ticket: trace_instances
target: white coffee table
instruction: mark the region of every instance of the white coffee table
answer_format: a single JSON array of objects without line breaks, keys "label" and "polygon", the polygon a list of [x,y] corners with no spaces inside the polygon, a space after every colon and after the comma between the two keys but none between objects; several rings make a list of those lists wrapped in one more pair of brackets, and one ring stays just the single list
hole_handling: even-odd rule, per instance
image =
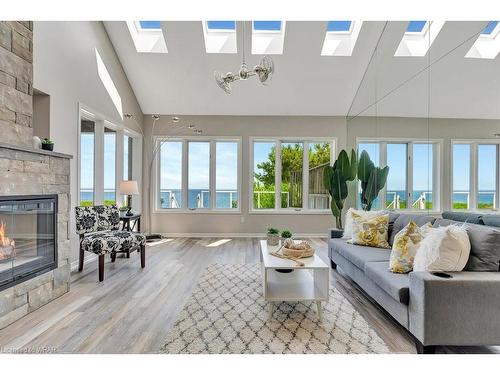
[{"label": "white coffee table", "polygon": [[[260,240],[261,254],[261,259],[264,299],[269,302],[269,319],[271,319],[274,311],[274,306],[275,302],[291,301],[316,301],[318,316],[322,321],[322,309],[321,302],[327,302],[329,297],[329,267],[316,254],[312,257],[299,259],[305,265],[301,267],[291,260],[278,258],[269,253],[279,249],[279,246],[268,246],[266,240]],[[278,269],[293,269],[292,273],[282,273],[275,271]]]}]

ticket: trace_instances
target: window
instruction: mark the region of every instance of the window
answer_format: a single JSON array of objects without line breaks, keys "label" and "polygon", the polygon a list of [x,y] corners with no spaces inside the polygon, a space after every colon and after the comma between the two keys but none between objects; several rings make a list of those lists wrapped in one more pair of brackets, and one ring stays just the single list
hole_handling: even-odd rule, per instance
[{"label": "window", "polygon": [[[440,205],[439,198],[439,181],[435,181],[435,176],[439,176],[439,152],[440,144],[436,142],[404,141],[389,141],[370,141],[358,142],[358,156],[364,149],[368,153],[375,166],[389,166],[389,172],[386,185],[372,205],[372,209],[411,210],[439,210]],[[362,207],[360,196],[361,188],[358,184],[358,207]],[[381,200],[385,202],[384,206],[380,204]]]},{"label": "window", "polygon": [[481,35],[492,35],[495,30],[496,29],[499,22],[497,21],[490,21],[485,28],[481,33]]},{"label": "window", "polygon": [[421,57],[426,55],[430,47],[444,25],[445,21],[409,21],[406,30],[394,55],[398,57]]},{"label": "window", "polygon": [[325,140],[300,140],[274,139],[272,140],[252,140],[251,148],[253,157],[251,175],[252,200],[251,205],[253,211],[265,210],[296,211],[308,210],[329,210],[329,196],[323,185],[323,172],[325,167],[330,164],[333,147],[333,142]]},{"label": "window", "polygon": [[188,208],[192,209],[209,208],[210,206],[210,142],[202,142],[195,141],[191,142],[188,142]]},{"label": "window", "polygon": [[327,32],[348,32],[351,30],[351,26],[352,22],[350,21],[329,21],[327,25]]},{"label": "window", "polygon": [[238,143],[233,141],[222,141],[220,142],[216,142],[216,175],[215,179],[216,189],[216,209],[233,209],[238,208],[239,204],[238,183]]},{"label": "window", "polygon": [[235,21],[202,21],[206,53],[226,53],[231,54],[237,53],[237,46],[236,23]]},{"label": "window", "polygon": [[321,53],[322,56],[351,56],[357,41],[362,24],[362,21],[329,21],[327,24],[326,33]]},{"label": "window", "polygon": [[[80,206],[124,204],[126,197],[119,194],[119,181],[126,180],[137,180],[140,186],[142,172],[138,165],[142,164],[140,135],[131,130],[125,129],[123,125],[109,122],[101,116],[93,114],[82,107],[80,111],[80,119],[78,161],[78,178],[79,202]],[[134,208],[140,210],[140,199],[134,199]],[[136,156],[132,158],[133,151]]]},{"label": "window", "polygon": [[81,122],[80,145],[80,206],[90,206],[94,204],[95,197],[94,190],[94,161],[95,127],[95,122],[93,121],[82,118]]},{"label": "window", "polygon": [[183,203],[182,190],[182,158],[183,154],[182,151],[183,145],[182,141],[165,141],[161,143],[160,154],[161,175],[160,182],[160,208],[181,208]]},{"label": "window", "polygon": [[104,128],[104,204],[109,205],[116,204],[116,132],[113,130],[108,128]]},{"label": "window", "polygon": [[495,200],[497,181],[497,159],[498,161],[497,150],[498,146],[491,144],[479,144],[477,147],[477,172],[478,176],[477,187],[478,185],[476,201],[477,199],[477,208],[482,209],[491,209],[496,208]]},{"label": "window", "polygon": [[278,55],[283,54],[284,39],[285,33],[285,21],[253,21],[252,34],[252,54],[265,54],[269,55],[276,54]]},{"label": "window", "polygon": [[409,21],[408,24],[406,31],[406,33],[420,33],[424,31],[424,30],[428,25],[428,21]]},{"label": "window", "polygon": [[139,21],[140,28],[146,30],[160,30],[161,28],[161,22],[159,21]]},{"label": "window", "polygon": [[[370,158],[377,168],[380,164],[380,143],[362,143],[358,144],[358,158],[364,150],[367,152]],[[380,201],[377,197],[372,204],[372,210],[380,209]],[[361,185],[359,182],[358,187],[358,207],[361,207]]]},{"label": "window", "polygon": [[239,140],[223,139],[186,139],[164,140],[160,138],[156,141],[161,143],[158,169],[159,191],[157,203],[157,209],[196,210],[238,210],[240,206],[239,176],[240,154],[240,144]]},{"label": "window", "polygon": [[452,168],[453,178],[452,205],[452,209],[456,210],[459,209],[471,209],[470,200],[470,195],[471,191],[470,178],[471,176],[470,171],[471,149],[471,144],[453,144],[453,164]]},{"label": "window", "polygon": [[498,21],[490,21],[482,31],[475,42],[465,56],[467,58],[495,59],[500,51],[500,26]]},{"label": "window", "polygon": [[135,48],[138,53],[167,53],[168,51],[163,31],[161,27],[161,21],[127,21],[126,23],[133,41]]},{"label": "window", "polygon": [[432,188],[433,184],[432,180],[433,178],[433,144],[425,143],[417,143],[413,145],[413,179],[412,177],[413,185],[412,208],[418,210],[433,209],[433,198],[432,200],[433,190]]},{"label": "window", "polygon": [[500,182],[498,172],[499,162],[499,144],[495,142],[471,141],[457,141],[452,143],[453,173],[452,178],[453,188],[452,186],[453,209],[473,209],[486,210],[497,209],[499,206],[499,199],[498,194]]},{"label": "window", "polygon": [[407,163],[408,159],[407,152],[407,143],[387,143],[387,165],[389,166],[390,172],[387,179],[386,206],[389,209],[406,209],[408,201],[407,186]]},{"label": "window", "polygon": [[234,21],[207,21],[207,28],[210,30],[235,30],[236,28],[236,22]]}]

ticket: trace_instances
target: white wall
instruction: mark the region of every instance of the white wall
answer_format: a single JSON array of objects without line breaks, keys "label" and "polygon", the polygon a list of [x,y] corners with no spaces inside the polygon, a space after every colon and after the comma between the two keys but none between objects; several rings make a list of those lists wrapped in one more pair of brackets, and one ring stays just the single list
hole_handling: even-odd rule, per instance
[{"label": "white wall", "polygon": [[[142,112],[126,76],[106,32],[102,22],[34,22],[34,88],[50,95],[50,135],[55,143],[55,151],[66,153],[75,156],[71,162],[71,206],[76,206],[78,201],[77,180],[77,161],[79,118],[79,103],[99,113],[111,121],[119,124],[124,122],[98,75],[95,50],[99,53],[121,97],[123,112],[132,113],[142,127]],[[70,231],[72,238],[72,246],[71,259],[74,263],[78,258],[78,243],[74,228],[74,211],[72,208],[70,220]],[[138,132],[137,126],[129,119],[125,125]]]},{"label": "white wall", "polygon": [[[346,136],[345,117],[269,116],[181,116],[181,124],[185,125],[192,124],[203,130],[203,136],[235,136],[242,137],[242,173],[241,214],[197,213],[156,213],[152,215],[153,233],[185,234],[194,233],[207,235],[212,233],[225,234],[263,234],[269,225],[284,229],[288,229],[297,234],[312,234],[325,236],[328,228],[334,226],[334,219],[331,213],[319,214],[273,214],[249,213],[249,140],[251,136],[302,137],[329,137],[337,139],[336,150],[344,147]],[[155,135],[168,135],[172,127],[171,116],[165,114],[157,123],[155,129]],[[144,116],[144,122],[146,131],[144,161],[149,160],[150,152],[151,116]],[[144,171],[144,183],[147,184],[147,171],[145,166]],[[143,208],[147,207],[147,197],[144,193]],[[192,131],[188,132],[192,136]]]}]

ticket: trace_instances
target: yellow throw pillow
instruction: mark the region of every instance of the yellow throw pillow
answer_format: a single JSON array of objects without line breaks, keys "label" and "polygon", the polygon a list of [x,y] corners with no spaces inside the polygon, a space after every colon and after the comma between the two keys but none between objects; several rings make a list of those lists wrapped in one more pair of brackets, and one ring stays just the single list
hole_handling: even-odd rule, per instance
[{"label": "yellow throw pillow", "polygon": [[401,231],[396,234],[393,245],[390,260],[389,268],[392,273],[407,273],[412,271],[413,267],[414,259],[421,241],[432,226],[429,222],[420,227],[413,221],[411,220]]},{"label": "yellow throw pillow", "polygon": [[359,245],[383,248],[390,248],[388,240],[389,214],[384,214],[376,217],[364,218],[359,214],[352,212],[352,239],[348,242]]}]

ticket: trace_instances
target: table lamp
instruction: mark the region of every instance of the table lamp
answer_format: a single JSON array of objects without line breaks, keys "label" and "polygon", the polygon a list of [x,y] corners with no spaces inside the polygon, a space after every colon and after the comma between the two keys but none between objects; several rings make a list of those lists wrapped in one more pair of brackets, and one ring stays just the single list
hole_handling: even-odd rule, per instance
[{"label": "table lamp", "polygon": [[133,214],[131,211],[131,207],[132,195],[138,195],[139,193],[138,184],[136,180],[126,180],[120,182],[119,191],[119,193],[123,195],[127,195],[127,204],[128,210],[125,215],[128,216],[132,216]]}]

